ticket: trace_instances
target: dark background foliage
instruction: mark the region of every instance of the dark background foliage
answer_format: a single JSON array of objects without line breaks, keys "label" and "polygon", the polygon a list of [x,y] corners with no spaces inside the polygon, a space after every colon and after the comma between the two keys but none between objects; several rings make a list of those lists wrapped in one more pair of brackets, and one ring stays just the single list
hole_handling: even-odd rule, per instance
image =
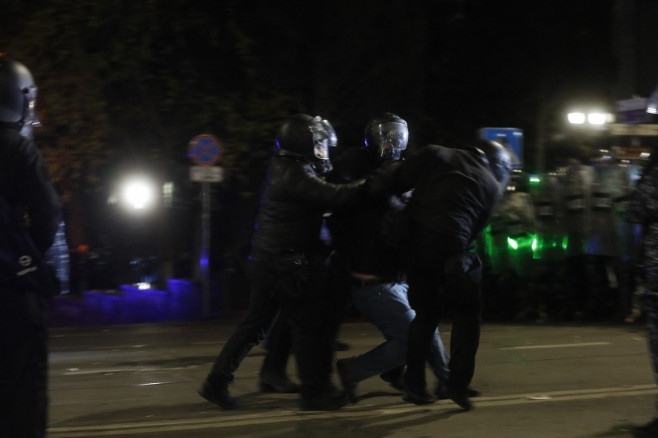
[{"label": "dark background foliage", "polygon": [[[555,128],[558,109],[566,97],[613,99],[616,65],[611,49],[612,0],[557,0],[546,2],[479,0],[321,0],[317,1],[227,0],[200,1],[168,0],[0,0],[0,51],[25,63],[33,72],[39,86],[39,108],[43,126],[37,132],[37,140],[46,155],[53,176],[67,202],[72,246],[89,240],[109,214],[102,208],[115,176],[129,167],[148,168],[162,180],[176,182],[174,209],[198,214],[198,185],[188,181],[187,143],[198,133],[216,134],[224,144],[222,163],[228,179],[212,191],[223,229],[243,229],[220,243],[232,253],[247,245],[257,200],[277,127],[287,115],[298,113],[319,114],[333,122],[342,148],[361,144],[364,125],[375,112],[392,111],[409,121],[412,143],[467,143],[474,139],[477,129],[486,126],[515,127],[524,130],[527,169],[537,167],[537,142],[550,142],[550,130]],[[545,167],[557,166],[565,155],[548,152]]]}]

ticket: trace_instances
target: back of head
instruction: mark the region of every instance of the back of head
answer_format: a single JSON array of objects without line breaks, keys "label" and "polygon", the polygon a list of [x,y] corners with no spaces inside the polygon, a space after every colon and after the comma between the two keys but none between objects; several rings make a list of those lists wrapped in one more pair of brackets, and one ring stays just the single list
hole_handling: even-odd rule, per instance
[{"label": "back of head", "polygon": [[400,160],[401,151],[406,149],[409,135],[406,121],[393,113],[384,113],[371,119],[366,126],[364,134],[364,142],[370,157],[377,162]]},{"label": "back of head", "polygon": [[314,117],[304,114],[297,114],[290,117],[282,124],[278,130],[276,138],[276,145],[280,151],[280,155],[303,158],[312,163],[318,172],[325,173],[331,170],[331,164],[329,160],[329,148],[337,145],[337,137],[335,131],[329,121],[318,116]]},{"label": "back of head", "polygon": [[488,139],[478,139],[476,142],[475,147],[483,152],[488,162],[490,170],[498,183],[506,186],[509,180],[512,169],[511,158],[509,153],[502,144]]},{"label": "back of head", "polygon": [[0,55],[0,123],[14,125],[19,129],[25,125],[34,125],[38,124],[35,109],[37,89],[30,71],[22,63]]}]

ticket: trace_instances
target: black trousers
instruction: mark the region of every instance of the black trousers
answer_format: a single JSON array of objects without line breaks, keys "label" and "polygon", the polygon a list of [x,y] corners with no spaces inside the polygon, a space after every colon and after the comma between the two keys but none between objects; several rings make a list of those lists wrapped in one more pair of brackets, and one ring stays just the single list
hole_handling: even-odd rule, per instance
[{"label": "black trousers", "polygon": [[289,356],[293,352],[293,348],[292,330],[288,320],[278,313],[267,335],[266,344],[267,351],[261,367],[261,374],[266,374],[278,376],[286,376]]},{"label": "black trousers", "polygon": [[[325,374],[331,374],[334,357],[333,346],[337,337],[340,325],[344,318],[349,303],[350,279],[349,272],[342,258],[333,257],[329,266],[325,266],[326,260],[318,256],[317,258],[311,261],[310,268],[311,281],[314,295],[315,316],[321,320],[315,341],[324,345],[329,345],[333,348],[320,348],[317,354],[325,354],[317,359],[317,363],[326,367]],[[278,314],[267,336],[267,352],[261,368],[261,373],[277,375],[285,375],[289,356],[293,346],[292,331],[289,321]]]},{"label": "black trousers", "polygon": [[20,292],[1,290],[0,295],[0,438],[38,438],[46,436],[48,399],[47,395],[48,349],[46,315],[46,300],[35,293]]},{"label": "black trousers", "polygon": [[[479,344],[481,325],[482,303],[479,279],[479,273],[471,279],[465,273],[446,276],[446,264],[454,260],[455,256],[441,253],[434,249],[442,246],[421,244],[415,247],[413,258],[408,269],[409,299],[411,307],[415,310],[416,316],[410,327],[405,382],[413,388],[426,388],[425,368],[434,331],[441,320],[449,312],[452,317],[452,326],[450,344],[450,375],[447,386],[459,390],[465,390],[471,382],[475,368],[475,360]],[[432,239],[424,239],[423,242],[429,243]],[[470,258],[469,253],[465,253],[464,257]],[[479,259],[476,255],[474,259],[479,264]]]},{"label": "black trousers", "polygon": [[322,321],[318,316],[322,310],[317,298],[319,292],[313,287],[312,272],[307,260],[300,255],[288,258],[282,257],[265,260],[252,260],[252,286],[247,316],[237,327],[218,356],[208,377],[211,384],[224,384],[232,381],[234,372],[251,349],[265,338],[278,314],[284,327],[289,327],[302,387],[301,392],[302,397],[313,397],[321,394],[328,386],[330,377],[325,360],[332,355],[326,349],[331,349],[331,345],[327,345],[322,336]]}]

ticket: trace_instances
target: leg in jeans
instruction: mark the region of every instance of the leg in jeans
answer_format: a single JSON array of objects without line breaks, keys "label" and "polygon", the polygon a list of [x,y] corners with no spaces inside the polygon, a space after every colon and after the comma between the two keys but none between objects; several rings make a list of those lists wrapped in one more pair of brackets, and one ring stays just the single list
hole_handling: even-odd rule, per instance
[{"label": "leg in jeans", "polygon": [[444,345],[440,337],[438,329],[436,328],[429,351],[428,360],[429,365],[440,384],[446,384],[449,378],[450,374],[449,362],[450,360]]},{"label": "leg in jeans", "polygon": [[408,303],[407,294],[407,285],[403,283],[384,283],[352,288],[352,300],[355,307],[365,316],[374,323],[383,335],[386,341],[369,351],[353,358],[350,364],[351,374],[354,383],[403,365],[406,360],[409,326],[415,315]]}]

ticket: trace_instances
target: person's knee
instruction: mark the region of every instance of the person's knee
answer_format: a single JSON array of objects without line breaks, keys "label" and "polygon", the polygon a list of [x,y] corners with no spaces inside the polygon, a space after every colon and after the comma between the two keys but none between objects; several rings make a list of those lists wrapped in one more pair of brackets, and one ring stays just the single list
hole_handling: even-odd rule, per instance
[{"label": "person's knee", "polygon": [[393,339],[388,341],[390,348],[387,349],[388,353],[388,363],[395,363],[404,364],[406,361],[408,349],[408,339]]}]

